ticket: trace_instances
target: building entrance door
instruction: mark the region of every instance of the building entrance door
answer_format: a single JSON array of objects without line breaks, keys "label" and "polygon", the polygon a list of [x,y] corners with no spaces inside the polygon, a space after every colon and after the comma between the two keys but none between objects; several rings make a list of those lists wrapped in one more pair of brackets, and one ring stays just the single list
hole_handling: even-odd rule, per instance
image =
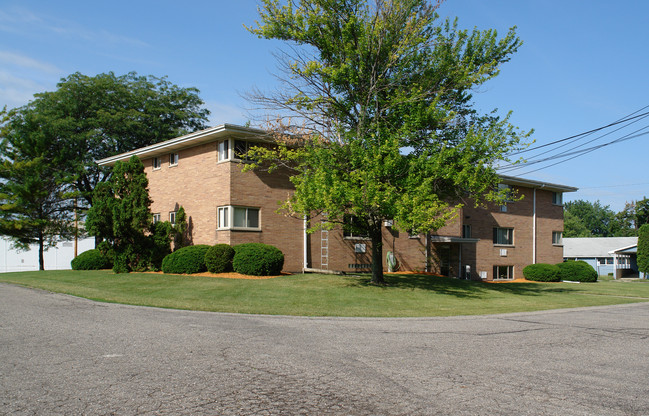
[{"label": "building entrance door", "polygon": [[440,273],[444,276],[450,277],[451,261],[451,249],[450,245],[440,245],[438,251],[439,258],[440,264]]}]

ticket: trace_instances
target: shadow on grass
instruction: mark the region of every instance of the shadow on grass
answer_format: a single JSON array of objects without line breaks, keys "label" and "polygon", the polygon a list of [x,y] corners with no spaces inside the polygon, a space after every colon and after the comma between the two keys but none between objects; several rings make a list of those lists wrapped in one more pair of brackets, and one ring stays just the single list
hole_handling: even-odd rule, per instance
[{"label": "shadow on grass", "polygon": [[377,286],[370,282],[370,276],[346,276],[349,287],[367,287],[372,286],[389,290],[390,288],[433,291],[440,294],[455,296],[459,298],[480,298],[490,293],[496,292],[524,296],[537,296],[550,293],[572,293],[576,291],[573,287],[550,287],[546,284],[528,283],[487,283],[479,281],[465,280],[421,274],[385,274],[386,286]]}]

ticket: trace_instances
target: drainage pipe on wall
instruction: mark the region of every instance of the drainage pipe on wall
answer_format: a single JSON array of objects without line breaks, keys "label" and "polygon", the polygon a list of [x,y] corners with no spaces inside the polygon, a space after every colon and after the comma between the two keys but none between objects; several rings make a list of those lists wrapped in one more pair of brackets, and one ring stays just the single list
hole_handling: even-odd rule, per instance
[{"label": "drainage pipe on wall", "polygon": [[308,246],[307,241],[308,243],[308,236],[307,232],[308,226],[308,222],[307,215],[304,216],[303,224],[304,228],[303,233],[304,231],[303,246],[303,269],[307,270],[308,266]]},{"label": "drainage pipe on wall", "polygon": [[537,243],[536,222],[537,224],[536,215],[536,188],[534,188],[533,191],[533,241],[532,264],[536,264],[536,255]]}]

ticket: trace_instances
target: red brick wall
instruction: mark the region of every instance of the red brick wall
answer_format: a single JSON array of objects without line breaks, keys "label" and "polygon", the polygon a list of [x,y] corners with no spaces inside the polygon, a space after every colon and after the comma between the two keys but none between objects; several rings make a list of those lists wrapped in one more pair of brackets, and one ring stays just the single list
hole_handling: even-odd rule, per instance
[{"label": "red brick wall", "polygon": [[[304,239],[302,219],[287,217],[276,212],[279,207],[278,202],[286,199],[293,190],[287,175],[279,173],[241,172],[242,164],[234,161],[217,162],[217,143],[208,143],[179,151],[179,162],[177,166],[169,166],[168,155],[161,155],[162,167],[153,171],[151,158],[143,160],[149,181],[149,192],[153,201],[152,212],[161,214],[161,220],[169,220],[169,212],[183,205],[188,217],[193,244],[202,244],[258,242],[274,245],[285,253],[285,271],[300,271],[303,267],[303,249]],[[480,239],[476,244],[435,242],[428,245],[431,260],[446,256],[451,276],[461,276],[466,264],[471,266],[472,278],[478,278],[481,271],[487,272],[488,279],[493,279],[493,265],[514,266],[514,277],[522,277],[522,268],[533,262],[532,234],[533,226],[533,189],[518,187],[518,193],[524,199],[507,205],[507,212],[501,212],[499,206],[476,208],[469,204],[461,209],[457,218],[432,234],[437,236],[462,237],[462,224],[471,224],[473,238]],[[563,230],[563,208],[552,204],[552,192],[537,188],[537,212],[536,233],[537,239],[536,262],[557,263],[562,260],[562,246],[552,246],[552,232]],[[349,265],[369,265],[371,261],[371,243],[368,239],[345,239],[340,228],[329,231],[328,270],[369,271],[368,267],[357,267]],[[407,233],[383,228],[383,263],[387,271],[386,256],[388,251],[395,253],[400,270],[426,270],[426,239],[423,234],[411,239]],[[260,222],[262,231],[217,231],[217,207],[227,205],[260,208]],[[308,256],[310,268],[323,268],[321,257],[322,231],[308,235],[309,249]],[[494,245],[492,239],[494,227],[514,228],[514,244],[506,247]],[[365,244],[366,253],[355,253],[355,244]],[[432,271],[441,272],[439,263],[434,261],[428,268]],[[507,256],[501,256],[501,249],[507,249]]]},{"label": "red brick wall", "polygon": [[[467,261],[463,264],[472,264],[468,261],[475,259],[475,264],[472,265],[472,278],[479,278],[480,272],[486,272],[489,280],[493,279],[493,265],[514,266],[514,278],[523,278],[522,269],[526,266],[534,262],[533,253],[533,212],[534,190],[530,188],[517,187],[519,196],[523,196],[522,200],[507,204],[507,212],[501,212],[499,206],[492,205],[486,209],[481,208],[465,207],[463,219],[464,223],[472,225],[472,237],[480,239],[474,248],[465,243],[462,255]],[[536,263],[557,263],[562,261],[562,247],[552,245],[552,231],[563,231],[563,208],[552,204],[552,192],[540,189],[536,189],[536,236],[537,240],[536,251]],[[501,246],[493,243],[493,227],[514,228],[514,240],[511,246]],[[501,256],[501,248],[506,250],[506,256]]]},{"label": "red brick wall", "polygon": [[[241,172],[242,163],[231,161],[217,163],[217,143],[208,143],[179,151],[179,161],[177,166],[169,166],[168,154],[162,156],[162,168],[153,171],[151,158],[143,160],[149,181],[149,192],[153,203],[151,209],[153,213],[160,213],[162,221],[169,220],[169,212],[177,210],[179,206],[183,206],[187,215],[193,244],[211,244],[223,243],[234,245],[246,242],[259,242],[277,246],[285,255],[284,271],[302,271],[303,243],[302,221],[275,213],[278,208],[278,201],[285,199],[291,191],[291,185],[286,176],[272,175],[265,173]],[[262,231],[237,231],[233,230],[217,231],[217,206],[236,205],[260,208],[260,223]]]}]

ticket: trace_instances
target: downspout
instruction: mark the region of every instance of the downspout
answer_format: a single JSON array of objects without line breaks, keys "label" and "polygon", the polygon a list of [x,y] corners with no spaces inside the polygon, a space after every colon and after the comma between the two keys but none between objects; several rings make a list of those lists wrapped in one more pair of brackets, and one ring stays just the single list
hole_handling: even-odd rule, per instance
[{"label": "downspout", "polygon": [[536,264],[536,257],[537,243],[536,222],[537,224],[536,217],[536,188],[534,188],[533,191],[533,243],[532,264]]},{"label": "downspout", "polygon": [[307,242],[308,234],[307,235],[308,224],[307,215],[304,215],[303,226],[304,226],[303,231],[304,235],[303,242],[303,270],[309,269],[308,268],[308,246]]}]

